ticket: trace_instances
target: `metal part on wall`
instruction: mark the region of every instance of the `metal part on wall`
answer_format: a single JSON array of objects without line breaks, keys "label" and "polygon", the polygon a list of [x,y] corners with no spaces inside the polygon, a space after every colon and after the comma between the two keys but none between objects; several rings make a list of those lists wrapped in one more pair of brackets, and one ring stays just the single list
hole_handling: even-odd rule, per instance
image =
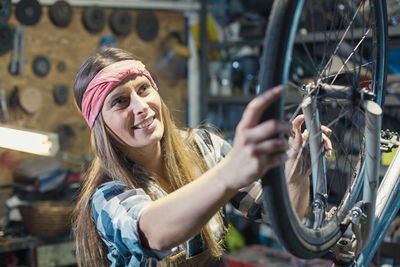
[{"label": "metal part on wall", "polygon": [[6,22],[0,22],[0,53],[3,53],[11,49],[12,48],[13,40],[13,31],[10,25]]},{"label": "metal part on wall", "polygon": [[73,13],[73,9],[70,4],[66,1],[62,0],[59,0],[49,7],[49,15],[50,19],[53,23],[55,25],[58,27],[67,27],[70,23],[72,19]]},{"label": "metal part on wall", "polygon": [[159,30],[159,23],[157,18],[153,11],[147,10],[143,10],[145,11],[140,11],[137,16],[136,23],[136,31],[138,36],[144,41],[149,42],[156,38]]},{"label": "metal part on wall", "polygon": [[125,9],[114,9],[111,13],[109,20],[109,25],[113,33],[118,36],[125,36],[129,34],[131,30],[132,26],[132,17],[129,11]]},{"label": "metal part on wall", "polygon": [[23,72],[24,60],[24,26],[16,26],[14,33],[13,46],[11,61],[9,66],[9,70],[10,74],[15,75],[22,74]]},{"label": "metal part on wall", "polygon": [[106,14],[104,9],[100,7],[96,6],[85,7],[82,17],[82,20],[85,27],[88,32],[93,33],[97,33],[103,30],[106,22]]},{"label": "metal part on wall", "polygon": [[30,25],[28,26],[34,25],[39,22],[40,19],[42,14],[42,8],[40,4],[37,0],[22,0],[17,3],[15,11],[16,17],[20,23],[26,25]]},{"label": "metal part on wall", "polygon": [[12,8],[11,7],[11,0],[0,0],[0,21],[7,21],[9,18],[10,17]]}]

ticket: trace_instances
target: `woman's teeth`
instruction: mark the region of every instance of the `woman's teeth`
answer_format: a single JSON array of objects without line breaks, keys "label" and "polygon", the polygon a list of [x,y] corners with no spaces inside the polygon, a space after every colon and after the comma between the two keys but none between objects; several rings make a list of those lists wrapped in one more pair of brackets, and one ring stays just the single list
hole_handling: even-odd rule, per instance
[{"label": "woman's teeth", "polygon": [[153,119],[149,119],[149,120],[134,127],[135,129],[139,129],[144,128],[148,126],[152,123]]}]

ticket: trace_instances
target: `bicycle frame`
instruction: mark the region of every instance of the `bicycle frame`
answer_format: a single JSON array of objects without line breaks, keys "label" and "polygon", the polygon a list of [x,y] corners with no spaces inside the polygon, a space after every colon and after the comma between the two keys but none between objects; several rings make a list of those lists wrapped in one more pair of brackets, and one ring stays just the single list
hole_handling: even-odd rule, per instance
[{"label": "bicycle frame", "polygon": [[400,188],[400,149],[398,149],[395,154],[384,177],[378,190],[375,212],[375,223],[372,230],[371,239],[375,242],[370,242],[366,247],[359,255],[356,260],[357,266],[366,266],[371,260],[384,237],[389,227],[400,208],[400,194],[399,196]]},{"label": "bicycle frame", "polygon": [[[352,8],[343,15],[348,17],[342,21],[339,17],[338,26],[335,19],[325,25],[319,25],[312,22],[307,29],[308,9],[312,4],[304,8],[305,0],[274,1],[264,42],[264,46],[260,71],[260,88],[266,89],[279,84],[285,84],[288,90],[279,103],[271,108],[263,116],[262,121],[272,117],[294,119],[302,110],[307,130],[307,142],[303,144],[302,148],[308,145],[312,170],[312,190],[307,217],[299,220],[287,191],[287,182],[283,179],[272,179],[276,177],[285,177],[284,168],[270,170],[263,181],[265,207],[271,215],[271,223],[285,248],[296,256],[303,258],[313,258],[341,254],[331,249],[340,248],[338,245],[354,244],[352,252],[334,262],[352,263],[363,249],[368,246],[371,235],[375,240],[374,224],[378,179],[379,161],[379,129],[368,129],[368,112],[366,102],[370,101],[379,106],[384,106],[384,90],[386,78],[387,19],[385,1],[377,0],[352,2]],[[339,133],[334,136],[335,153],[324,164],[324,151],[321,136],[325,138],[321,129],[322,124]],[[303,59],[309,63],[304,67],[306,79],[291,76],[297,63]],[[340,45],[350,41],[353,45],[352,51],[333,62]],[[362,60],[356,60],[354,65],[349,59],[355,55],[368,56],[368,69]],[[334,1],[333,8],[326,6],[334,18],[341,16]],[[303,15],[304,29],[298,29],[300,16]],[[324,208],[324,201],[329,196],[331,203]],[[379,126],[381,122],[373,121],[370,125]],[[361,19],[357,22],[357,14],[368,20]],[[373,41],[368,44],[362,45],[366,39]],[[345,183],[346,188],[335,188],[341,186],[341,182]],[[313,102],[313,96],[317,101],[317,110]],[[325,197],[327,184],[329,189],[329,195]],[[354,234],[346,240],[351,229]],[[329,28],[328,34],[320,33]],[[311,97],[310,101],[304,101],[306,97]],[[309,84],[311,90],[304,90]],[[324,6],[319,8],[324,12]]]}]

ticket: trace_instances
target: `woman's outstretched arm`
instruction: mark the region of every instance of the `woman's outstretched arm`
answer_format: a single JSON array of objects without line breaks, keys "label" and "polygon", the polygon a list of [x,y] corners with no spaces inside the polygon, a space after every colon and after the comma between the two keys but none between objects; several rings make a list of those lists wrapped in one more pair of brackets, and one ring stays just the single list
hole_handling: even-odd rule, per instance
[{"label": "woman's outstretched arm", "polygon": [[268,120],[258,124],[264,110],[280,97],[283,89],[281,85],[265,92],[254,99],[248,104],[236,129],[234,142],[231,150],[225,158],[214,167],[195,180],[165,197],[156,201],[142,212],[139,222],[139,227],[143,241],[149,248],[162,250],[172,248],[182,243],[198,233],[201,229],[220,208],[242,188],[250,184],[259,178],[269,169],[283,164],[287,158],[286,152],[288,145],[285,139],[275,137],[280,133],[288,133],[291,128],[289,124],[275,120]]}]

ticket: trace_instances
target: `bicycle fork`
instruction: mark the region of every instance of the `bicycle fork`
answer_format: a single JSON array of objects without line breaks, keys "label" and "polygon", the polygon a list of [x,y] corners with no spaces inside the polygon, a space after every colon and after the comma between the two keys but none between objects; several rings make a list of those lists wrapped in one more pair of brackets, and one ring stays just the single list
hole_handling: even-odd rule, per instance
[{"label": "bicycle fork", "polygon": [[369,243],[374,228],[375,216],[375,208],[379,174],[378,170],[380,162],[379,156],[380,144],[380,133],[382,110],[379,105],[372,101],[366,100],[364,103],[366,121],[365,130],[365,151],[363,195],[361,200],[353,207],[349,215],[349,219],[351,223],[352,236],[343,236],[339,241],[332,249],[335,256],[335,261],[340,262],[355,263],[355,266],[364,266],[356,264],[355,259]]},{"label": "bicycle fork", "polygon": [[[313,229],[316,229],[320,227],[325,217],[327,206],[327,193],[326,170],[326,159],[324,155],[324,148],[322,138],[321,124],[319,120],[319,116],[315,98],[310,95],[304,98],[301,106],[305,119],[306,126],[309,132],[308,139],[310,151],[312,170],[313,197],[312,210],[314,216]],[[363,205],[367,219],[367,223],[363,226],[363,230],[361,231],[363,243],[362,248],[369,241],[371,229],[373,222],[373,218],[378,180],[380,137],[379,139],[382,110],[379,105],[374,102],[369,100],[365,100],[364,104],[366,120],[365,131],[365,169],[366,167],[363,190]]]},{"label": "bicycle fork", "polygon": [[324,149],[322,140],[321,125],[315,98],[308,96],[304,98],[301,106],[305,119],[306,126],[308,130],[308,139],[310,151],[312,171],[313,198],[312,209],[314,216],[313,229],[320,227],[324,218],[327,204],[327,196],[326,173],[326,159],[324,155]]},{"label": "bicycle fork", "polygon": [[374,220],[376,197],[379,179],[380,157],[380,134],[382,110],[378,104],[372,101],[366,100],[364,104],[366,120],[365,131],[365,172],[363,190],[363,197],[362,199],[364,208],[363,211],[366,217],[365,223],[358,226],[360,230],[360,235],[361,241],[357,247],[356,254],[357,256],[368,243],[370,239]]}]

